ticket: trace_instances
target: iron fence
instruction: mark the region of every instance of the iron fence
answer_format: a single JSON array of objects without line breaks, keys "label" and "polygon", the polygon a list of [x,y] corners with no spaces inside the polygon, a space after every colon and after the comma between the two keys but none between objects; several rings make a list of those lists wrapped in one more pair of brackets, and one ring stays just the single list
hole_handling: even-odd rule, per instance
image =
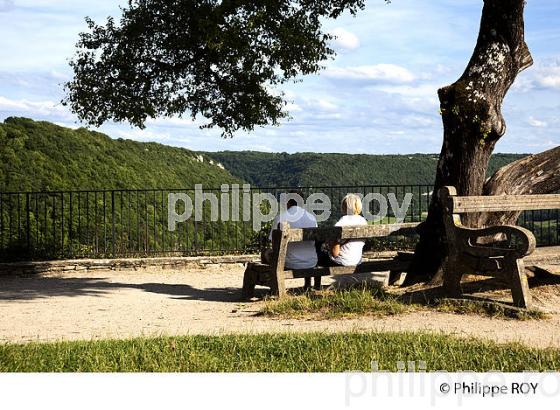
[{"label": "iron fence", "polygon": [[[170,230],[168,224],[168,194],[184,194],[194,201],[195,189],[95,190],[81,191],[23,192],[0,192],[0,261],[54,259],[181,255],[186,256],[250,253],[259,251],[267,240],[270,223],[261,223],[255,231],[251,217],[232,221],[231,212],[237,200],[239,209],[243,208],[243,200],[251,210],[254,204],[253,197],[254,193],[268,193],[278,198],[281,193],[293,191],[293,187],[251,188],[238,198],[219,203],[218,218],[212,218],[212,209],[207,200],[203,203],[200,221],[192,218],[177,224],[175,230]],[[405,217],[405,222],[419,222],[425,219],[431,198],[432,185],[370,185],[365,186],[341,186],[301,187],[295,188],[306,197],[314,193],[324,193],[331,199],[333,213],[325,224],[333,224],[340,216],[340,202],[347,193],[393,195],[401,204],[406,194],[411,194],[411,202]],[[558,245],[559,241],[558,222],[558,210],[525,212],[519,222],[534,232],[540,246]],[[368,245],[374,248],[412,248],[415,238],[398,237],[374,241]],[[226,193],[221,189],[203,189],[203,194],[211,194],[219,198]],[[380,223],[394,222],[395,215],[391,210]],[[180,202],[175,212],[182,213],[186,208]],[[371,209],[373,214],[379,209]]]}]

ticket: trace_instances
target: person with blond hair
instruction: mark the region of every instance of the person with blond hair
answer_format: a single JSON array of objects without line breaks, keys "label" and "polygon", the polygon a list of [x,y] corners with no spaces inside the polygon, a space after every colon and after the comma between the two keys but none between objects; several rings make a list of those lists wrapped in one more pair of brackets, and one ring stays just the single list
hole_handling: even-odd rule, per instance
[{"label": "person with blond hair", "polygon": [[[362,253],[365,242],[361,240],[343,240],[333,243],[327,244],[327,251],[321,250],[319,253],[319,265],[324,266],[354,266],[360,264],[362,260]],[[361,215],[362,211],[362,202],[360,197],[355,194],[348,194],[343,199],[341,205],[341,210],[343,215],[335,225],[336,227],[368,225],[366,219]]]}]

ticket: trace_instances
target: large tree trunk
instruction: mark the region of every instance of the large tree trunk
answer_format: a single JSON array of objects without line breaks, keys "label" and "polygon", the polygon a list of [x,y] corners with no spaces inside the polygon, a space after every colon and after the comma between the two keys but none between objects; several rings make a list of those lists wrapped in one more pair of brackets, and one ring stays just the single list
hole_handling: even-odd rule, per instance
[{"label": "large tree trunk", "polygon": [[[503,167],[499,170],[484,184],[483,195],[511,195],[542,194],[553,193],[560,190],[560,146],[538,154],[528,156]],[[508,213],[488,213],[480,214],[477,220],[477,226],[485,226],[515,224],[520,214],[519,212],[510,212]]]},{"label": "large tree trunk", "polygon": [[[482,195],[488,163],[496,143],[506,130],[506,124],[501,112],[501,108],[504,97],[520,72],[532,64],[532,59],[524,38],[524,20],[523,16],[525,0],[485,0],[482,15],[478,40],[472,57],[465,71],[456,83],[438,90],[444,129],[444,139],[437,170],[434,191],[427,220],[419,229],[421,237],[416,250],[411,277],[431,277],[439,270],[445,254],[444,242],[445,238],[438,192],[439,188],[448,185],[456,186],[459,195]],[[466,224],[477,222],[467,219]]]}]

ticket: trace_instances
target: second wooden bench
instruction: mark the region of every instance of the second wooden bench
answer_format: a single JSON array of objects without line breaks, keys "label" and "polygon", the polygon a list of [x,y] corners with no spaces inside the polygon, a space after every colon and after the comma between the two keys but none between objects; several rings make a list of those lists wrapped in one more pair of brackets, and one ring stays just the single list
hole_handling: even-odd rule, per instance
[{"label": "second wooden bench", "polygon": [[[445,187],[440,190],[440,198],[445,214],[444,218],[448,248],[448,254],[444,267],[444,288],[449,295],[457,296],[461,294],[461,280],[464,275],[470,274],[501,278],[510,286],[514,305],[521,307],[530,308],[531,300],[525,266],[524,258],[530,259],[536,248],[536,239],[532,232],[519,226],[491,226],[484,228],[469,228],[462,224],[461,215],[471,213],[498,212],[517,212],[529,210],[544,210],[560,208],[560,195],[555,194],[537,195],[464,196],[458,196],[455,187]],[[534,264],[538,261],[533,258],[530,263]],[[554,251],[547,258],[552,259]],[[558,257],[558,247],[554,255]]]}]

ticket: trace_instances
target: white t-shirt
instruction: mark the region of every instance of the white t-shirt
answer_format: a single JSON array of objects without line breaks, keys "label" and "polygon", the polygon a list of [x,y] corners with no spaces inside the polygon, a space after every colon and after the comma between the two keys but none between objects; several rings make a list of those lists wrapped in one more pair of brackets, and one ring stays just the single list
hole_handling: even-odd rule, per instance
[{"label": "white t-shirt", "polygon": [[[285,267],[289,269],[306,269],[316,267],[318,260],[314,241],[305,241],[303,242],[293,242],[288,243],[286,258]],[[278,228],[279,224],[283,222],[288,222],[291,228],[314,228],[318,226],[315,215],[297,206],[293,206],[283,213],[276,216],[273,222],[271,232],[269,238],[272,239],[272,231]]]},{"label": "white t-shirt", "polygon": [[[342,244],[340,248],[340,254],[336,257],[330,256],[331,260],[342,266],[354,266],[360,264],[362,259],[362,254],[365,243],[364,241],[356,240],[350,240]],[[345,215],[334,225],[337,227],[367,225],[367,221],[360,215]]]}]

